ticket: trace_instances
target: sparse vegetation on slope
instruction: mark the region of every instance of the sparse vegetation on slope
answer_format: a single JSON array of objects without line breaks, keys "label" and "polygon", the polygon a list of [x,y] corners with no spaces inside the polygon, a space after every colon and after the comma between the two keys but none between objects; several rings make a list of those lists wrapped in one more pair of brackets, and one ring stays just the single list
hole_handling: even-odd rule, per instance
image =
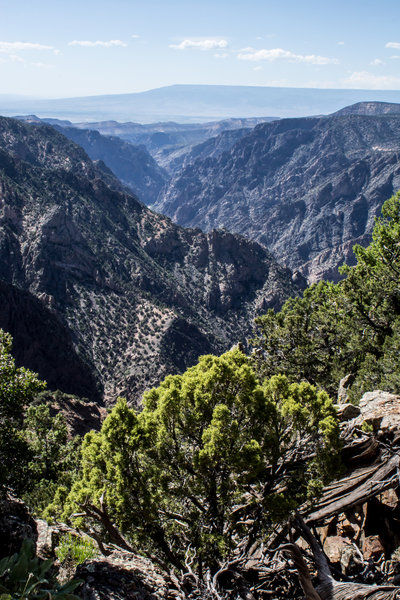
[{"label": "sparse vegetation on slope", "polygon": [[[60,323],[68,334],[77,360],[70,368],[69,380],[80,383],[80,390],[68,383],[68,373],[63,373],[63,382],[53,377],[52,384],[66,392],[79,393],[97,401],[100,396],[113,403],[119,394],[125,394],[132,402],[139,402],[141,393],[169,373],[182,371],[195,362],[200,354],[226,351],[240,336],[244,340],[250,332],[254,315],[271,306],[280,306],[286,298],[301,289],[301,285],[294,285],[289,271],[281,268],[262,246],[226,232],[212,232],[206,235],[197,230],[185,230],[175,225],[167,218],[150,211],[132,196],[126,193],[113,175],[91,162],[83,150],[47,125],[30,125],[4,118],[0,122],[0,183],[3,199],[0,245],[1,254],[0,278],[33,294]],[[78,371],[83,364],[89,373],[86,389],[84,379]]]}]

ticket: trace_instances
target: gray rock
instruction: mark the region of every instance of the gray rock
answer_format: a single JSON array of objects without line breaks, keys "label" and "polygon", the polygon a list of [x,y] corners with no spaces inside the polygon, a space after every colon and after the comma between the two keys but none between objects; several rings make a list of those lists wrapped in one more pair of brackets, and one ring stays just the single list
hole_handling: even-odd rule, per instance
[{"label": "gray rock", "polygon": [[159,571],[151,561],[142,557],[116,551],[106,558],[88,561],[77,567],[75,577],[83,580],[83,584],[76,591],[83,600],[160,600],[179,596],[177,590],[172,589],[171,582],[167,580],[166,576]]},{"label": "gray rock", "polygon": [[359,402],[360,414],[354,421],[354,425],[361,427],[364,422],[372,426],[375,433],[379,436],[384,436],[388,435],[396,437],[400,435],[400,396],[389,392],[377,390],[376,391],[365,393]]},{"label": "gray rock", "polygon": [[35,521],[29,513],[25,504],[20,500],[7,496],[0,499],[0,558],[16,553],[20,550],[23,540],[27,538],[32,539],[36,545],[37,537],[37,530]]},{"label": "gray rock", "polygon": [[400,172],[399,152],[400,148],[400,114],[341,114],[323,118],[284,119],[270,123],[260,124],[224,152],[213,156],[200,157],[185,165],[161,191],[155,209],[168,215],[181,225],[201,228],[205,230],[223,226],[265,244],[282,263],[294,270],[300,270],[310,282],[323,278],[339,279],[338,266],[345,261],[354,265],[353,246],[356,242],[365,245],[369,243],[375,218],[385,200],[397,191]]},{"label": "gray rock", "polygon": [[350,403],[346,403],[344,404],[339,404],[337,407],[337,411],[340,422],[348,421],[359,416],[360,414],[360,408]]},{"label": "gray rock", "polygon": [[338,393],[337,398],[338,404],[344,404],[348,402],[348,390],[351,386],[355,379],[355,375],[351,373],[341,379],[339,383]]}]

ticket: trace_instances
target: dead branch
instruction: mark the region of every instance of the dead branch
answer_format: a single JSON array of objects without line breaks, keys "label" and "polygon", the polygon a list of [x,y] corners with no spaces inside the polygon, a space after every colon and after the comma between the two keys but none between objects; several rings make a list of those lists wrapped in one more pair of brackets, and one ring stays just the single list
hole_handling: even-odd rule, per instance
[{"label": "dead branch", "polygon": [[305,540],[310,546],[318,572],[318,578],[320,582],[316,589],[319,595],[321,600],[400,600],[400,588],[396,586],[374,585],[369,585],[351,582],[339,582],[334,579],[331,573],[328,561],[317,541],[304,521],[298,514],[295,520],[296,526]]}]

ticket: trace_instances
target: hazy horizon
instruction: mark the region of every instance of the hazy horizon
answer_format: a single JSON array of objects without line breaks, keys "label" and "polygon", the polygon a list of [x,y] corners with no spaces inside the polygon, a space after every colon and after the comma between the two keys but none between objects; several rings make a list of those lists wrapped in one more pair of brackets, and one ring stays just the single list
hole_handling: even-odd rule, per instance
[{"label": "hazy horizon", "polygon": [[174,85],[133,94],[107,95],[54,99],[31,99],[17,98],[11,99],[7,96],[0,96],[0,114],[7,116],[35,115],[41,118],[67,119],[72,122],[109,121],[132,121],[140,123],[150,123],[172,121],[179,123],[200,123],[235,118],[280,118],[301,117],[330,114],[352,104],[369,101],[400,103],[400,91],[367,90],[291,88],[252,86]]}]

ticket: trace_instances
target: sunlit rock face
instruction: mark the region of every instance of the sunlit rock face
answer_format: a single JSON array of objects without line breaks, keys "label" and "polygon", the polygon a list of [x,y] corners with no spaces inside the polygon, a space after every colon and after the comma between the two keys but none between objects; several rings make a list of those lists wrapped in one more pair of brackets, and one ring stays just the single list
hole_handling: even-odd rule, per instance
[{"label": "sunlit rock face", "polygon": [[[344,262],[351,263],[355,260],[351,249],[356,242],[366,246],[370,240],[375,217],[379,215],[382,203],[400,188],[400,111],[381,114],[379,105],[374,114],[369,102],[365,108],[366,114],[339,114],[321,118],[284,119],[270,123],[260,124],[223,152],[214,154],[209,140],[207,153],[185,165],[161,192],[155,207],[181,225],[199,227],[206,231],[216,227],[224,227],[265,244],[281,262],[293,270],[300,270],[310,282],[324,278],[335,280],[339,279],[338,266]],[[212,142],[217,147],[225,133]],[[355,112],[361,113],[362,107],[356,107]]]}]

